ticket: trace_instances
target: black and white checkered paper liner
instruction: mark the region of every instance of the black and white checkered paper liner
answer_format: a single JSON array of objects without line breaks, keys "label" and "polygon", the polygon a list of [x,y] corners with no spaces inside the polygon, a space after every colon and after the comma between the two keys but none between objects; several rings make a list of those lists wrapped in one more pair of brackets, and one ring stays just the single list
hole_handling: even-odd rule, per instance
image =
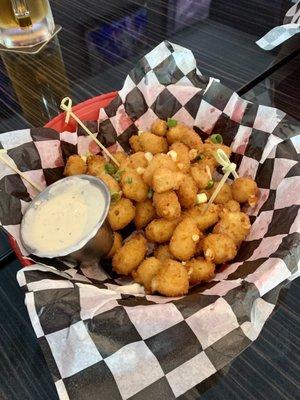
[{"label": "black and white checkered paper liner", "polygon": [[283,25],[277,26],[272,29],[268,32],[260,39],[255,43],[260,47],[265,50],[271,50],[288,40],[293,36],[300,33],[300,1],[299,1],[291,7],[287,12],[284,18]]},{"label": "black and white checkered paper liner", "polygon": [[[25,294],[25,300],[33,327],[50,368],[60,399],[153,399],[195,398],[202,385],[206,385],[216,372],[221,369],[256,339],[274,307],[280,287],[297,276],[299,265],[299,195],[300,185],[298,156],[300,123],[280,110],[247,102],[214,79],[203,77],[197,69],[194,57],[190,51],[168,42],[163,42],[143,58],[127,77],[124,86],[112,103],[99,113],[99,121],[90,121],[89,125],[107,147],[129,149],[128,139],[140,129],[146,129],[157,116],[164,118],[171,117],[196,127],[202,136],[212,133],[221,133],[226,144],[231,146],[239,174],[252,176],[258,184],[261,194],[257,207],[248,210],[252,223],[251,232],[241,247],[234,262],[219,271],[211,282],[193,287],[187,296],[174,299],[153,295],[135,294],[109,277],[105,270],[85,271],[85,275],[75,268],[55,260],[39,260],[33,265],[18,272],[17,279]],[[1,143],[17,166],[34,180],[45,185],[61,178],[65,160],[71,154],[98,150],[81,131],[71,133],[63,132],[59,134],[49,129],[38,128],[1,134]],[[35,192],[22,180],[1,164],[0,177],[0,219],[6,230],[19,240],[19,225],[24,212]]]}]

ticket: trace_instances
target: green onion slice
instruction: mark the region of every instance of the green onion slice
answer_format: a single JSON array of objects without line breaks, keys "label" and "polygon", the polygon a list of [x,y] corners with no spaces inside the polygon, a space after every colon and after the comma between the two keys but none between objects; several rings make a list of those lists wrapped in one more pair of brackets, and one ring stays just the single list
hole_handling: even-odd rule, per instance
[{"label": "green onion slice", "polygon": [[212,143],[217,144],[222,144],[223,142],[223,137],[219,134],[214,134],[209,137],[211,138],[209,138]]},{"label": "green onion slice", "polygon": [[112,175],[116,173],[117,171],[117,167],[112,164],[108,163],[106,164],[105,165],[105,172],[108,174]]},{"label": "green onion slice", "polygon": [[122,192],[111,192],[111,202],[114,203],[115,203],[121,199]]},{"label": "green onion slice", "polygon": [[197,155],[193,161],[196,162],[204,159],[205,158],[204,154],[200,154],[198,155]]},{"label": "green onion slice", "polygon": [[118,182],[120,182],[123,174],[124,172],[124,170],[118,170],[114,175],[114,179]]},{"label": "green onion slice", "polygon": [[214,181],[213,180],[209,180],[207,185],[205,189],[208,190],[212,188],[214,184]]},{"label": "green onion slice", "polygon": [[167,124],[169,128],[174,127],[177,125],[177,120],[169,118],[168,117]]}]

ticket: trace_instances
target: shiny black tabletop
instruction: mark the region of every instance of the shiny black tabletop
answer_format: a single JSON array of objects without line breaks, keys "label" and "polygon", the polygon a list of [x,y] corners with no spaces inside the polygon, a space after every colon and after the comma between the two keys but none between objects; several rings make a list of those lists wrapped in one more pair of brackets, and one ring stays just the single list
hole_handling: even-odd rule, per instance
[{"label": "shiny black tabletop", "polygon": [[[237,91],[249,100],[277,107],[296,117],[300,117],[300,60],[295,49],[299,48],[299,42],[295,38],[270,52],[260,49],[254,42],[274,26],[282,24],[284,15],[293,2],[286,0],[241,0],[237,1],[219,0],[113,0],[109,1],[93,0],[69,1],[51,0],[51,4],[55,21],[64,28],[41,52],[33,56],[0,52],[0,133],[31,126],[41,126],[60,112],[59,105],[62,97],[70,94],[75,104],[97,95],[120,89],[126,75],[140,57],[164,39],[187,47],[193,51],[201,73],[220,79],[224,84]],[[229,366],[207,381],[206,387],[201,387],[194,398],[213,400],[299,399],[299,303],[296,296],[300,281],[293,281],[289,286],[282,290],[273,315],[267,322],[258,339]],[[24,303],[24,297],[14,277],[20,266],[8,244],[5,234],[1,232],[0,251],[0,400],[52,400],[57,399],[56,390],[30,323]],[[271,293],[268,301],[276,303],[276,296]]]}]

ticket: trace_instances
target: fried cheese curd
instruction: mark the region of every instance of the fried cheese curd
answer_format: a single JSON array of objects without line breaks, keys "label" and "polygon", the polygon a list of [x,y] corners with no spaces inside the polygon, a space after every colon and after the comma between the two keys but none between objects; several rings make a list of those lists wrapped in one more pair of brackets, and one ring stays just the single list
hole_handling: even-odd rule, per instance
[{"label": "fried cheese curd", "polygon": [[[218,193],[216,197],[214,199],[214,203],[217,204],[224,204],[232,200],[232,194],[231,187],[229,184],[225,183],[224,184],[221,189]],[[211,190],[209,190],[209,197],[211,197],[215,191],[217,186],[218,186],[218,182],[216,182]]]},{"label": "fried cheese curd", "polygon": [[[241,177],[230,183],[225,183],[212,203],[207,204],[218,185],[215,174],[218,164],[216,156],[217,150],[222,149],[229,158],[232,150],[224,144],[221,135],[211,135],[204,143],[194,129],[172,119],[166,120],[158,119],[152,122],[150,130],[142,130],[130,137],[129,142],[131,149],[130,155],[118,150],[114,155],[115,161],[110,161],[102,155],[92,155],[85,157],[74,155],[68,158],[64,173],[66,176],[86,173],[98,177],[108,186],[111,194],[111,203],[108,215],[108,221],[113,231],[114,237],[113,246],[105,258],[112,259],[112,269],[120,275],[132,276],[135,281],[144,286],[147,294],[154,293],[166,296],[182,296],[188,292],[189,286],[209,281],[214,277],[216,266],[233,260],[242,242],[250,231],[250,217],[241,211],[241,205],[246,204],[253,206],[258,202],[259,192],[256,182],[250,178]],[[133,222],[137,231],[127,239],[123,229]]]},{"label": "fried cheese curd", "polygon": [[132,273],[139,265],[143,260],[147,252],[147,241],[143,235],[137,234],[124,243],[124,245],[117,250],[114,255],[112,261],[113,270],[122,275],[128,275]]},{"label": "fried cheese curd", "polygon": [[168,126],[166,121],[159,119],[157,119],[152,123],[151,128],[152,133],[158,136],[165,136],[167,132]]},{"label": "fried cheese curd", "polygon": [[121,185],[124,196],[128,199],[133,200],[137,202],[146,201],[149,189],[147,184],[143,180],[139,174],[134,170],[127,170],[122,174],[121,181]]},{"label": "fried cheese curd", "polygon": [[221,264],[229,261],[233,259],[236,255],[237,251],[237,247],[234,241],[227,234],[223,234],[213,233],[204,238],[203,243],[203,249],[204,255],[206,260],[210,261],[216,264]]},{"label": "fried cheese curd", "polygon": [[[151,153],[147,154],[146,154],[150,160],[148,165],[142,175],[144,182],[150,186],[152,186],[153,175],[156,170],[163,168],[167,169],[173,172],[178,172],[178,168],[176,164],[171,157],[166,154],[157,154],[153,156]],[[152,159],[151,156],[152,155]]]},{"label": "fried cheese curd", "polygon": [[257,204],[258,200],[259,191],[256,183],[252,178],[244,177],[239,177],[233,182],[232,187],[231,185],[232,191],[233,199],[239,202],[240,203],[247,203],[252,207],[253,207]]},{"label": "fried cheese curd", "polygon": [[198,258],[193,258],[186,262],[185,266],[188,272],[189,280],[190,284],[194,284],[207,281],[213,278],[215,274],[215,264],[209,260],[205,260],[202,256]]},{"label": "fried cheese curd", "polygon": [[189,153],[190,149],[184,144],[180,142],[174,142],[170,147],[170,152],[171,158],[173,155],[173,158],[180,172],[184,173],[188,173],[190,168],[190,158]]},{"label": "fried cheese curd", "polygon": [[167,219],[161,218],[159,219],[155,219],[150,222],[147,226],[145,230],[145,232],[147,239],[151,242],[159,243],[163,243],[169,241],[176,227],[180,221],[180,219],[173,219],[169,220]]},{"label": "fried cheese curd", "polygon": [[85,174],[87,170],[87,166],[85,161],[78,155],[73,155],[68,158],[64,171],[64,175],[67,176],[71,176],[76,175]]},{"label": "fried cheese curd", "polygon": [[199,135],[191,128],[183,124],[178,124],[174,127],[170,127],[166,134],[166,135],[169,145],[171,145],[176,142],[181,142],[191,149],[201,149],[202,147],[202,141]]},{"label": "fried cheese curd", "polygon": [[105,158],[99,155],[92,155],[87,157],[87,173],[90,175],[97,176],[99,177],[100,175],[105,173],[105,168],[106,162]]},{"label": "fried cheese curd", "polygon": [[200,231],[204,231],[211,227],[217,223],[219,219],[219,215],[220,211],[219,206],[215,204],[210,204],[207,208],[207,204],[202,204],[197,206],[196,206],[189,209],[185,212],[185,215],[193,219],[196,223]]},{"label": "fried cheese curd", "polygon": [[137,270],[134,270],[132,274],[133,277],[136,282],[142,284],[145,288],[147,292],[151,292],[151,284],[152,280],[154,277],[158,272],[162,266],[162,261],[154,257],[149,257],[142,261],[142,263],[138,266]]},{"label": "fried cheese curd", "polygon": [[137,202],[135,208],[135,214],[134,221],[135,225],[138,230],[143,228],[149,224],[156,216],[156,214],[155,209],[151,200],[147,198],[146,200],[141,202]]},{"label": "fried cheese curd", "polygon": [[184,175],[184,176],[179,187],[177,191],[178,200],[182,208],[186,208],[187,209],[195,205],[197,197],[198,189],[196,183],[192,177],[192,176],[188,175]]},{"label": "fried cheese curd", "polygon": [[174,231],[170,241],[169,247],[171,252],[175,258],[184,261],[188,260],[196,253],[197,244],[200,239],[201,233],[197,226],[196,222],[191,218],[184,218],[177,226]]},{"label": "fried cheese curd", "polygon": [[155,169],[152,180],[152,184],[153,190],[157,193],[162,193],[171,190],[178,190],[183,181],[184,177],[184,175],[180,172],[173,172],[166,168]]},{"label": "fried cheese curd", "polygon": [[228,209],[229,211],[236,212],[241,210],[240,205],[236,200],[228,200],[226,203],[222,204],[222,207]]},{"label": "fried cheese curd", "polygon": [[163,218],[170,219],[174,219],[179,217],[181,213],[181,207],[176,194],[174,191],[166,191],[168,192],[158,193],[154,192],[153,199],[153,203],[156,210],[157,215]]},{"label": "fried cheese curd", "polygon": [[108,214],[108,221],[110,225],[113,230],[118,230],[122,229],[126,226],[134,219],[135,215],[135,207],[131,201],[132,200],[130,200],[126,198],[121,198],[119,201],[111,205]]},{"label": "fried cheese curd", "polygon": [[109,252],[106,256],[105,258],[109,259],[113,257],[117,250],[119,250],[122,246],[122,237],[120,233],[115,231],[113,234],[113,244]]},{"label": "fried cheese curd", "polygon": [[174,259],[174,257],[171,253],[168,244],[164,244],[157,246],[154,251],[154,256],[158,259],[162,261],[164,261],[168,259]]},{"label": "fried cheese curd", "polygon": [[173,260],[165,260],[162,264],[162,266],[157,273],[153,278],[151,282],[151,291],[159,293],[166,296],[180,296],[188,293],[189,285],[189,280],[188,273],[186,269],[180,262]]},{"label": "fried cheese curd", "polygon": [[143,151],[153,153],[151,154],[166,153],[168,150],[168,144],[165,138],[161,137],[149,132],[142,132],[140,136],[139,137],[139,142]]},{"label": "fried cheese curd", "polygon": [[220,214],[220,219],[218,223],[214,226],[213,233],[219,233],[228,235],[235,243],[237,246],[245,239],[249,232],[251,227],[250,220],[248,215],[244,213],[239,211],[235,212],[230,211],[226,209],[223,209]]}]

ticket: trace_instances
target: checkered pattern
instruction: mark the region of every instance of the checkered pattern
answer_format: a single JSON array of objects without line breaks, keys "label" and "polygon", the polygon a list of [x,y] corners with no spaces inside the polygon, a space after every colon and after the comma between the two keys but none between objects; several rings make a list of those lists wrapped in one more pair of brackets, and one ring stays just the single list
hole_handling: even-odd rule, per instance
[{"label": "checkered pattern", "polygon": [[300,1],[299,1],[291,7],[286,14],[284,20],[284,25],[278,26],[270,30],[269,32],[256,42],[256,44],[265,50],[271,50],[292,37],[293,36],[298,33],[300,33]]},{"label": "checkered pattern", "polygon": [[[248,103],[214,79],[201,76],[189,51],[168,42],[164,42],[143,58],[126,79],[123,89],[111,104],[99,112],[99,123],[90,122],[98,136],[113,151],[121,148],[128,149],[128,138],[139,129],[146,129],[156,116],[171,117],[193,124],[201,135],[221,133],[226,144],[231,145],[240,175],[251,175],[258,183],[261,193],[257,207],[248,211],[253,225],[247,240],[242,245],[234,262],[219,271],[211,282],[193,287],[187,296],[172,299],[154,295],[134,294],[131,286],[118,286],[122,280],[114,280],[104,271],[85,270],[85,275],[72,266],[53,260],[36,260],[36,264],[19,271],[17,278],[26,295],[26,303],[32,324],[52,374],[60,398],[73,400],[86,399],[149,399],[156,398],[173,399],[193,392],[195,386],[201,390],[216,372],[221,369],[256,339],[275,305],[280,288],[289,280],[294,279],[298,273],[299,225],[299,139],[300,123],[277,109]],[[98,152],[81,132],[57,134],[48,129],[36,129],[4,134],[1,138],[2,146],[7,149],[12,160],[24,171],[45,185],[60,178],[65,160],[68,155],[88,149]],[[1,165],[0,176],[0,219],[5,228],[18,239],[19,225],[23,213],[33,195],[23,181]]]}]

